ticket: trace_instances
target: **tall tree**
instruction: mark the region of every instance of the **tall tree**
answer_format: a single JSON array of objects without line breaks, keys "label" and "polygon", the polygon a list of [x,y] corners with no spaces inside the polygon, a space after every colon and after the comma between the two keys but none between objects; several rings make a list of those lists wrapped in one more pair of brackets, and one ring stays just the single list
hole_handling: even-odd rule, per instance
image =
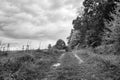
[{"label": "tall tree", "polygon": [[85,45],[89,46],[94,47],[101,45],[102,41],[102,39],[103,35],[106,30],[110,32],[111,32],[111,30],[105,26],[105,22],[109,23],[110,22],[114,20],[113,15],[112,17],[111,13],[115,14],[115,11],[117,6],[117,2],[119,2],[119,0],[86,0],[83,2],[84,10],[84,14],[82,16],[78,16],[74,21],[73,19],[73,25],[75,30],[79,30],[81,34],[80,35],[79,43],[82,43],[82,45]]},{"label": "tall tree", "polygon": [[112,22],[112,26],[111,29],[112,27],[112,32],[111,39],[115,41],[114,46],[115,50],[115,54],[119,54],[120,52],[120,11],[119,13],[120,7],[120,3],[119,6],[117,10],[116,11],[116,15],[114,15],[115,20]]}]

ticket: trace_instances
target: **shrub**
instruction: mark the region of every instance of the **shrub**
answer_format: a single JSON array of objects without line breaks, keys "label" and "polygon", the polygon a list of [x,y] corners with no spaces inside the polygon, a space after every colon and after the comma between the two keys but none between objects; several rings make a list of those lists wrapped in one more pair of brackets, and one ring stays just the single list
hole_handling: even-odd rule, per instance
[{"label": "shrub", "polygon": [[[116,57],[115,55],[112,59],[110,58],[106,58],[110,56],[108,55],[100,55],[92,53],[90,55],[88,51],[86,54],[85,52],[84,58],[84,62],[79,65],[72,65],[68,66],[67,65],[67,61],[65,65],[67,66],[65,66],[60,66],[55,69],[51,70],[48,75],[48,80],[119,80],[120,78],[120,64],[118,63],[120,63],[119,59],[118,61],[115,60],[120,58],[120,57]],[[82,57],[83,53],[79,53],[81,55],[78,55]],[[87,59],[85,55],[89,56],[87,57]]]},{"label": "shrub", "polygon": [[26,54],[20,57],[17,57],[17,61],[22,62],[20,63],[29,62],[33,62],[34,60],[33,56]]}]

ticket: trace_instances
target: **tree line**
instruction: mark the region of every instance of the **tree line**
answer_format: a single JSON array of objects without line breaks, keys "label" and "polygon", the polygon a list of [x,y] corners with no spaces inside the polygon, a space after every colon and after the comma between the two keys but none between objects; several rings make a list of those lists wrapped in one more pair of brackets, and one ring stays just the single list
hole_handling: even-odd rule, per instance
[{"label": "tree line", "polygon": [[119,48],[120,44],[120,5],[119,0],[84,0],[83,5],[84,6],[83,15],[79,14],[75,20],[73,20],[72,25],[73,23],[73,28],[69,37],[68,38],[68,45],[71,49],[75,49],[75,48],[79,49],[82,48],[86,48],[90,47],[95,48],[104,44],[116,44],[117,48]]}]

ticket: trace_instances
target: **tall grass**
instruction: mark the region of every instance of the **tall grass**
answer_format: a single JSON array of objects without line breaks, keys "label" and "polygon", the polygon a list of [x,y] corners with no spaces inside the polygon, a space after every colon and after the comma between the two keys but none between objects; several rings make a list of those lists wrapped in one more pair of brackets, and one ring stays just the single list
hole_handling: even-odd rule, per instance
[{"label": "tall grass", "polygon": [[[72,53],[76,54],[82,59],[83,59],[84,62],[80,64],[72,63],[75,65],[67,66],[67,62],[65,63],[63,62],[60,64],[65,66],[60,66],[53,70],[51,70],[50,74],[49,72],[48,80],[119,80],[120,78],[120,57],[115,55],[104,55],[93,53],[92,51],[86,50],[81,50],[77,51],[73,51]],[[63,58],[61,59],[65,59],[67,58]],[[60,60],[63,61],[65,60]]]}]

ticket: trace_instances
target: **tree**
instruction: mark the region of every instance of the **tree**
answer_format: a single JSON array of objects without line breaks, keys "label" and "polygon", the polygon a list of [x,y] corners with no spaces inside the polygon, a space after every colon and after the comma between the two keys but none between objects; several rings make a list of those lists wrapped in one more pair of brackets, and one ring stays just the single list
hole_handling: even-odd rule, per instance
[{"label": "tree", "polygon": [[23,44],[22,46],[22,51],[24,51],[25,50],[25,46]]},{"label": "tree", "polygon": [[86,0],[83,2],[84,10],[84,14],[81,16],[77,15],[79,16],[74,20],[73,19],[73,24],[74,30],[79,30],[80,34],[79,42],[77,43],[80,43],[81,47],[83,45],[91,47],[96,47],[100,45],[101,45],[102,41],[102,38],[106,30],[110,32],[112,31],[107,27],[105,26],[105,22],[109,23],[114,20],[113,16],[111,15],[112,13],[115,14],[115,11],[117,6],[117,2],[119,2],[119,0]]},{"label": "tree", "polygon": [[7,51],[11,50],[10,49],[10,43],[8,43],[7,46]]},{"label": "tree", "polygon": [[0,41],[0,51],[2,51],[2,41]]},{"label": "tree", "polygon": [[60,39],[56,42],[55,47],[60,50],[65,48],[66,46],[65,42],[61,39]]},{"label": "tree", "polygon": [[68,47],[71,49],[69,50],[74,49],[74,46],[77,46],[79,41],[80,41],[80,31],[78,30],[73,30],[72,28],[70,36],[68,38]]},{"label": "tree", "polygon": [[109,22],[108,23],[114,20],[113,15],[112,17],[111,13],[115,13],[115,12],[117,5],[118,4],[114,3],[119,1],[111,0],[85,0],[83,3],[83,4],[85,7],[84,12],[85,10],[85,14],[83,15],[87,16],[88,20],[87,18],[87,24],[88,22],[90,26],[86,26],[88,27],[89,30],[89,28],[93,30],[92,37],[90,34],[89,38],[92,38],[92,42],[91,39],[87,41],[89,42],[87,43],[93,44],[93,43],[95,44],[91,46],[94,46],[92,47],[97,46],[101,44],[103,35],[105,31],[106,30],[111,32],[111,30],[105,26],[105,22]]},{"label": "tree", "polygon": [[116,11],[116,14],[118,15],[114,15],[114,19],[115,19],[112,23],[112,28],[111,26],[112,30],[111,28],[112,32],[111,35],[111,39],[115,41],[114,46],[115,50],[115,54],[119,54],[120,50],[120,11],[119,13],[120,4],[119,7]]},{"label": "tree", "polygon": [[50,43],[48,46],[48,49],[51,49],[52,47]]}]

